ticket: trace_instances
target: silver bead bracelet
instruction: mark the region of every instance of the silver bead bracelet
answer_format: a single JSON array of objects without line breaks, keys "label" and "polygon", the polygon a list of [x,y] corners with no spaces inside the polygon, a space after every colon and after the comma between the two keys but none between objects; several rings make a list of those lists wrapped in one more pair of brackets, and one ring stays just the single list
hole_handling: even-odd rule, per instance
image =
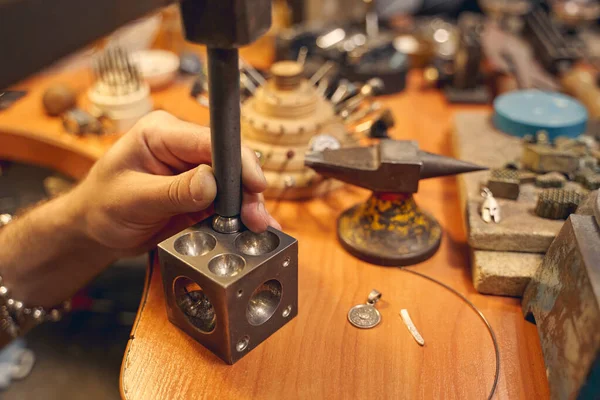
[{"label": "silver bead bracelet", "polygon": [[[11,297],[9,289],[4,285],[3,279],[0,275],[0,330],[9,334],[11,338],[16,338],[35,326],[47,321],[55,322],[60,320],[65,313],[71,311],[71,300],[64,301],[60,306],[54,307],[48,310],[42,307],[27,307],[20,301],[16,300]],[[10,222],[12,218],[7,213],[0,215],[0,228]]]}]

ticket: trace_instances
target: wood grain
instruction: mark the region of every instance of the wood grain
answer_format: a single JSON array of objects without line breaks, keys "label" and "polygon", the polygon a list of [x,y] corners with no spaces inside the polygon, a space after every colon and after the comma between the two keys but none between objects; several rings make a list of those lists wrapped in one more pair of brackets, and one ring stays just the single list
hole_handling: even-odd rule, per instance
[{"label": "wood grain", "polygon": [[[344,209],[368,197],[367,191],[347,186],[323,198],[302,202],[268,203],[269,209],[283,225],[285,231],[299,240],[299,316],[233,366],[228,366],[167,321],[160,270],[152,265],[149,269],[146,288],[122,365],[121,392],[126,400],[230,398],[245,399],[321,399],[485,399],[492,385],[494,370],[494,350],[486,328],[473,311],[457,297],[435,284],[396,268],[373,266],[357,260],[344,251],[336,240],[335,219]],[[441,280],[463,293],[481,309],[495,329],[501,348],[501,373],[496,399],[545,399],[549,397],[540,345],[535,326],[523,320],[518,299],[478,295],[471,285],[468,254],[455,177],[423,181],[416,199],[419,204],[438,218],[445,231],[440,250],[433,258],[412,268]],[[55,120],[43,116],[39,104],[39,93],[35,88],[28,97],[0,116],[0,156],[52,165],[73,176],[82,177],[89,165],[115,140],[108,138],[73,138],[65,134]],[[449,127],[453,112],[467,108],[448,106],[438,91],[420,91],[418,77],[411,76],[409,88],[403,93],[385,98],[385,103],[392,107],[397,120],[394,137],[419,140],[422,149],[450,155]],[[188,97],[188,85],[180,83],[154,96],[156,105],[190,121],[207,123],[209,113]],[[383,318],[382,324],[373,330],[357,330],[346,321],[346,314],[351,306],[363,302],[373,287],[384,293],[378,306]],[[415,343],[398,315],[401,308],[407,309],[426,342],[423,348]],[[24,83],[28,87],[39,87],[65,77],[45,77]],[[84,87],[85,76],[79,73],[67,77]],[[42,149],[31,149],[26,143],[43,143]],[[61,149],[65,154],[47,149]]]}]

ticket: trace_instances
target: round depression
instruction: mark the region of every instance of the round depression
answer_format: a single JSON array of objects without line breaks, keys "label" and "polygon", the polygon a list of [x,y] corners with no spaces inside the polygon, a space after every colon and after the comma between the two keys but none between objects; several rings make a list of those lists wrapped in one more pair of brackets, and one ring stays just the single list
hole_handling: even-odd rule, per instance
[{"label": "round depression", "polygon": [[174,249],[180,254],[188,256],[201,256],[207,254],[215,248],[216,244],[216,238],[208,233],[200,232],[190,232],[176,239],[174,243]]},{"label": "round depression", "polygon": [[211,272],[216,275],[220,277],[229,277],[236,276],[245,266],[245,260],[241,257],[235,254],[222,254],[215,257],[209,261],[208,267]]},{"label": "round depression", "polygon": [[204,333],[210,333],[215,329],[216,323],[216,316],[214,308],[209,299],[199,285],[187,277],[181,276],[174,281],[173,287],[176,303],[179,308],[190,323],[199,330]]},{"label": "round depression", "polygon": [[251,325],[256,326],[263,324],[270,319],[277,309],[281,301],[282,295],[282,286],[280,282],[276,280],[269,280],[260,285],[253,293],[250,299],[247,307],[246,314],[248,321]]},{"label": "round depression", "polygon": [[258,234],[248,230],[240,234],[235,241],[235,247],[244,254],[254,256],[262,255],[273,251],[279,246],[280,240],[278,236],[270,231],[266,231]]}]

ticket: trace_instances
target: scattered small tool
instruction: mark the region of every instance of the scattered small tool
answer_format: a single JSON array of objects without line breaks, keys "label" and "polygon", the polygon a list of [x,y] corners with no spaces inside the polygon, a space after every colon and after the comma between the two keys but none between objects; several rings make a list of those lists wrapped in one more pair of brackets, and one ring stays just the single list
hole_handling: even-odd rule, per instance
[{"label": "scattered small tool", "polygon": [[550,172],[536,177],[535,184],[537,187],[544,188],[562,188],[567,180],[564,175],[558,172]]},{"label": "scattered small tool", "polygon": [[25,96],[28,92],[24,91],[6,90],[8,91],[0,91],[0,111],[7,109],[13,104],[21,98]]},{"label": "scattered small tool", "polygon": [[424,346],[425,342],[422,336],[417,329],[412,320],[407,310],[403,308],[400,312],[400,315],[403,321],[407,327],[409,331],[415,340],[420,346]]},{"label": "scattered small tool", "polygon": [[67,132],[75,135],[79,135],[88,133],[97,134],[112,132],[112,121],[106,118],[97,118],[85,111],[78,108],[73,108],[63,113],[62,117],[63,125]]},{"label": "scattered small tool", "polygon": [[518,199],[520,191],[520,177],[518,171],[510,169],[492,169],[487,185],[489,189],[496,197],[514,200]]},{"label": "scattered small tool", "polygon": [[575,190],[555,189],[547,189],[542,191],[539,195],[535,210],[535,213],[542,218],[551,219],[565,219],[575,212],[579,204],[585,196],[581,193]]}]

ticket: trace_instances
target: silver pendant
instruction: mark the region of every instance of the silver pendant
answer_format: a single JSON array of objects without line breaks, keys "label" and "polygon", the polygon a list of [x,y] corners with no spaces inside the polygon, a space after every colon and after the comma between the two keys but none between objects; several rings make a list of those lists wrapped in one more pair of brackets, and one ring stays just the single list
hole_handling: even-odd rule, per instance
[{"label": "silver pendant", "polygon": [[482,190],[481,194],[484,199],[481,208],[481,216],[484,222],[489,223],[493,221],[495,223],[499,223],[501,220],[501,216],[499,204],[493,196],[492,192],[485,186]]},{"label": "silver pendant", "polygon": [[360,304],[352,307],[348,313],[348,319],[351,324],[357,328],[366,329],[372,328],[378,325],[381,321],[381,316],[379,312],[375,307],[375,305],[382,295],[381,293],[374,289],[373,289],[369,295],[366,304]]}]

